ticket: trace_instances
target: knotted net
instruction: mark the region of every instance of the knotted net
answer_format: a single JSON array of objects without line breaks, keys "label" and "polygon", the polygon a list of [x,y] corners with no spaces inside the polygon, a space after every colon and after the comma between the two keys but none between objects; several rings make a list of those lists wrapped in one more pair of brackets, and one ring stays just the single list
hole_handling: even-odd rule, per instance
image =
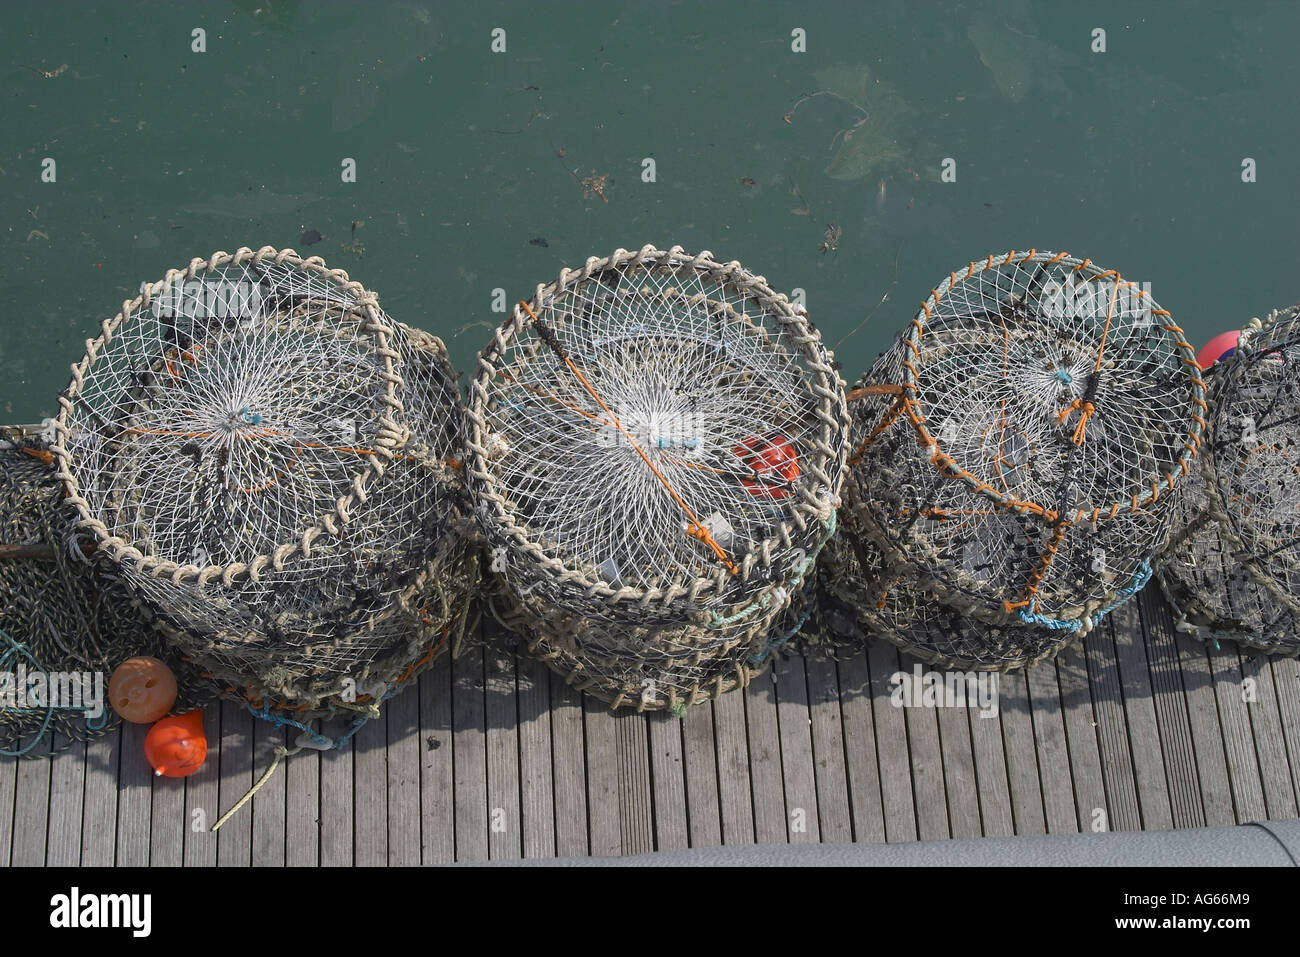
[{"label": "knotted net", "polygon": [[[12,551],[0,555],[0,672],[6,684],[0,706],[0,755],[45,756],[79,741],[87,741],[117,727],[119,720],[109,706],[107,691],[109,676],[127,658],[144,654],[165,659],[178,678],[177,710],[185,710],[214,696],[214,688],[161,642],[159,636],[139,627],[127,594],[108,577],[99,575],[74,551],[76,512],[63,503],[63,490],[47,460],[52,457],[41,439],[17,429],[0,429],[0,545]],[[53,733],[59,737],[42,746]]]},{"label": "knotted net", "polygon": [[1294,655],[1300,652],[1300,572],[1300,381],[1300,306],[1294,306],[1248,324],[1234,353],[1208,370],[1212,413],[1210,438],[1193,481],[1180,501],[1174,531],[1158,566],[1161,584],[1175,609],[1178,628],[1211,639],[1228,638],[1265,651]]},{"label": "knotted net", "polygon": [[141,290],[89,343],[60,402],[54,450],[68,495],[103,559],[119,573],[154,623],[263,717],[303,720],[336,711],[373,716],[378,702],[399,689],[442,648],[464,615],[477,570],[473,554],[460,533],[460,417],[455,377],[441,341],[390,320],[370,291],[320,260],[266,247],[198,259]]},{"label": "knotted net", "polygon": [[648,246],[634,253],[623,250],[563,273],[516,309],[480,357],[469,400],[469,477],[492,562],[535,653],[577,686],[615,705],[673,709],[745,683],[767,648],[766,636],[832,530],[845,456],[846,417],[842,388],[807,314],[738,264]]},{"label": "knotted net", "polygon": [[[1145,290],[1114,272],[1064,254],[1032,251],[990,257],[951,273],[927,298],[911,324],[854,390],[851,474],[845,490],[847,535],[863,543],[859,563],[878,561],[885,570],[883,591],[895,568],[902,571],[903,593],[890,592],[901,605],[888,632],[920,653],[979,663],[982,625],[970,625],[966,651],[932,648],[925,615],[957,613],[997,627],[1004,647],[990,653],[989,664],[1021,663],[1060,648],[1142,587],[1151,575],[1149,560],[1165,539],[1175,490],[1199,446],[1205,408],[1204,387],[1183,334]],[[938,612],[921,612],[936,601],[948,607]],[[844,584],[846,595],[871,589]]]}]

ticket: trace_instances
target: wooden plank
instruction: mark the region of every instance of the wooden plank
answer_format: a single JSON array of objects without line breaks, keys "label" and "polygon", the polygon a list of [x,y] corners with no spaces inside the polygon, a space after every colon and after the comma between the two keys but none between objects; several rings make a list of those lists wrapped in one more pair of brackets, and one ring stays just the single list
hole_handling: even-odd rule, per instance
[{"label": "wooden plank", "polygon": [[1215,827],[1231,826],[1236,823],[1236,818],[1222,732],[1219,719],[1214,683],[1205,646],[1197,639],[1184,633],[1174,635],[1187,706],[1201,800],[1206,826]]},{"label": "wooden plank", "polygon": [[489,855],[491,859],[519,859],[522,855],[522,829],[520,781],[520,762],[515,657],[501,647],[501,629],[492,622],[492,627],[484,630],[493,640],[485,651],[486,683],[485,689],[487,772],[487,803],[489,810]]},{"label": "wooden plank", "polygon": [[[60,735],[56,742],[56,753],[51,760],[50,815],[45,864],[54,867],[74,867],[80,864],[81,834],[86,761],[86,746],[84,742],[69,739]],[[3,780],[8,776],[9,766],[0,758],[0,816],[6,807]],[[0,836],[0,860],[8,860],[3,844],[7,838]]]},{"label": "wooden plank", "polygon": [[[154,776],[152,784],[151,805],[149,823],[149,866],[154,867],[181,867],[184,862],[184,847],[188,823],[186,805],[187,780],[168,780]],[[142,753],[141,762],[146,761]]]},{"label": "wooden plank", "polygon": [[882,843],[886,840],[881,790],[880,770],[876,750],[876,733],[871,692],[871,678],[864,648],[837,662],[842,723],[845,746],[846,780],[848,786],[853,828],[853,841],[860,842]]},{"label": "wooden plank", "polygon": [[819,832],[822,842],[847,843],[853,841],[853,821],[850,809],[839,677],[835,661],[821,654],[804,657],[809,703]]},{"label": "wooden plank", "polygon": [[354,863],[354,809],[353,798],[354,776],[354,740],[349,740],[341,747],[322,752],[320,772],[320,867],[351,867]]},{"label": "wooden plank", "polygon": [[1017,835],[1047,833],[1047,823],[1037,762],[1037,756],[1027,680],[1023,672],[1010,672],[1002,676],[999,683],[999,694],[1004,746],[1015,831]]},{"label": "wooden plank", "polygon": [[977,711],[969,715],[970,735],[980,812],[981,829],[984,836],[1010,836],[1015,833],[1001,719],[1001,675],[998,675],[997,696],[997,711]]},{"label": "wooden plank", "polygon": [[586,857],[591,851],[587,803],[588,783],[587,778],[584,709],[581,696],[556,673],[548,673],[551,707],[549,718],[552,749],[554,797],[555,854],[559,857]]},{"label": "wooden plank", "polygon": [[121,756],[121,728],[118,727],[87,743],[83,807],[81,861],[82,866],[111,867],[115,864],[118,791],[118,769]]},{"label": "wooden plank", "polygon": [[1194,747],[1174,628],[1167,604],[1156,587],[1147,587],[1138,597],[1138,609],[1144,635],[1166,776],[1168,781],[1173,827],[1186,828],[1205,826],[1205,815],[1197,772]]},{"label": "wooden plank", "polygon": [[654,840],[656,850],[678,850],[691,846],[687,815],[687,800],[683,751],[683,727],[685,716],[693,712],[709,712],[709,705],[705,703],[687,709],[686,714],[681,719],[668,712],[657,712],[645,715],[649,733],[653,807]]},{"label": "wooden plank", "polygon": [[[290,867],[316,867],[320,863],[321,813],[321,753],[313,749],[305,749],[286,759],[281,772],[285,777],[286,807],[285,834],[285,864]],[[290,747],[295,746],[299,732],[295,729],[289,729],[286,736]]]},{"label": "wooden plank", "polygon": [[942,683],[943,673],[905,653],[900,655],[900,671],[906,674],[914,695],[911,706],[903,698],[903,707],[911,766],[912,789],[914,798],[918,836],[919,840],[942,840],[950,837],[942,754],[940,748],[936,708],[923,704],[923,686],[916,677],[933,673]]},{"label": "wooden plank", "polygon": [[49,758],[53,736],[46,734],[27,756],[17,759],[17,777],[15,789],[11,862],[14,867],[39,867],[45,864],[50,811],[51,773]]},{"label": "wooden plank", "polygon": [[1274,657],[1271,662],[1274,678],[1281,729],[1287,752],[1292,778],[1293,791],[1300,800],[1300,661],[1294,658]]},{"label": "wooden plank", "polygon": [[587,776],[587,803],[590,852],[592,856],[617,856],[622,852],[623,840],[620,818],[620,799],[621,772],[618,750],[618,733],[613,716],[605,703],[584,695],[583,700],[584,733]]},{"label": "wooden plank", "polygon": [[14,831],[13,826],[15,808],[14,804],[19,758],[0,756],[0,865],[8,866],[11,861]]},{"label": "wooden plank", "polygon": [[722,825],[715,737],[715,703],[688,708],[681,721],[683,745],[683,766],[688,827],[688,839],[690,847],[713,847],[722,845]]},{"label": "wooden plank", "polygon": [[386,792],[387,780],[387,715],[385,709],[378,717],[366,721],[353,736],[353,865],[361,867],[385,866],[388,860],[388,804]]},{"label": "wooden plank", "polygon": [[[751,787],[750,751],[748,740],[747,713],[750,693],[748,689],[738,689],[714,699],[713,708],[721,840],[723,845],[741,845],[755,843],[755,821]],[[752,679],[751,685],[770,681],[765,673]]]},{"label": "wooden plank", "polygon": [[1131,601],[1114,610],[1109,617],[1115,644],[1138,798],[1142,816],[1142,827],[1147,830],[1165,830],[1173,827],[1172,809],[1152,691],[1150,670],[1146,655],[1144,638],[1136,604]]},{"label": "wooden plank", "polygon": [[1225,643],[1217,650],[1209,649],[1211,672],[1222,732],[1237,823],[1266,820],[1267,810],[1247,707],[1244,701],[1240,657],[1232,645]]},{"label": "wooden plank", "polygon": [[1055,662],[1049,661],[1026,668],[1025,677],[1029,698],[1046,825],[1050,833],[1079,833],[1080,824],[1074,797],[1072,777],[1061,705],[1061,699]]},{"label": "wooden plank", "polygon": [[774,685],[777,698],[777,715],[779,728],[782,772],[786,811],[789,823],[789,839],[791,843],[816,843],[821,840],[816,775],[815,775],[806,669],[803,657],[797,654],[775,661],[771,667],[776,678]]},{"label": "wooden plank", "polygon": [[441,865],[455,861],[454,760],[452,721],[452,683],[453,671],[450,658],[444,658],[419,677],[418,687],[420,714],[419,725],[421,845],[421,862],[426,865]]},{"label": "wooden plank", "polygon": [[[252,726],[254,719],[247,709],[237,702],[223,700],[221,704],[220,769],[218,792],[222,813],[233,806],[246,795],[253,783],[253,739]],[[247,805],[225,823],[217,833],[217,853],[219,866],[248,867],[251,863],[251,816]]]},{"label": "wooden plank", "polygon": [[1092,631],[1084,643],[1106,795],[1107,819],[1104,823],[1107,831],[1141,830],[1142,820],[1129,745],[1128,729],[1123,703],[1123,695],[1111,623],[1106,621]]},{"label": "wooden plank", "polygon": [[1278,696],[1267,657],[1261,654],[1241,652],[1240,656],[1243,679],[1243,695],[1250,720],[1268,817],[1273,820],[1297,817],[1296,798],[1278,708]]},{"label": "wooden plank", "polygon": [[890,842],[917,840],[918,828],[911,776],[912,770],[904,709],[895,706],[891,691],[898,686],[894,676],[901,677],[900,656],[895,647],[883,641],[873,641],[868,646],[868,660],[879,769],[886,840]]},{"label": "wooden plank", "polygon": [[[204,708],[203,723],[209,749],[205,762],[195,773],[183,779],[185,801],[183,859],[185,867],[211,867],[217,864],[219,830],[215,835],[210,829],[223,813],[219,803],[219,788],[221,764],[221,707],[214,703]],[[88,786],[86,798],[89,803],[90,795]]]},{"label": "wooden plank", "polygon": [[489,856],[486,750],[486,722],[484,692],[483,650],[474,648],[463,652],[453,664],[453,685],[452,694],[455,815],[455,857],[457,861],[485,861]]},{"label": "wooden plank", "polygon": [[781,765],[782,758],[777,711],[776,676],[770,665],[767,671],[754,678],[745,690],[749,775],[754,825],[754,840],[760,844],[788,842],[790,838]]},{"label": "wooden plank", "polygon": [[1110,815],[1107,805],[1095,717],[1088,680],[1086,659],[1080,645],[1071,645],[1056,660],[1057,680],[1060,691],[1075,803],[1080,830],[1089,833],[1107,829]]},{"label": "wooden plank", "polygon": [[[980,837],[982,833],[980,810],[974,766],[973,748],[971,739],[970,712],[979,713],[977,689],[967,684],[968,706],[945,707],[937,709],[939,741],[950,835],[955,839]],[[976,680],[990,681],[990,677],[986,675]]]},{"label": "wooden plank", "polygon": [[121,734],[121,754],[118,783],[119,788],[116,843],[116,866],[141,867],[149,865],[150,825],[153,789],[156,781],[159,789],[170,788],[183,792],[184,786],[180,780],[157,778],[145,757],[144,742],[150,726],[123,722]]},{"label": "wooden plank", "polygon": [[388,851],[387,864],[395,866],[417,866],[421,860],[420,757],[419,696],[416,687],[407,687],[385,703],[388,730],[386,780],[388,812]]},{"label": "wooden plank", "polygon": [[613,716],[617,758],[618,802],[617,806],[621,853],[626,854],[648,853],[654,849],[654,813],[651,781],[649,743],[645,715],[622,710]]},{"label": "wooden plank", "polygon": [[522,849],[524,858],[550,858],[556,856],[556,821],[552,761],[549,670],[540,661],[522,656],[517,663],[517,693],[521,802]]},{"label": "wooden plank", "polygon": [[[254,867],[280,867],[286,864],[287,786],[287,761],[293,761],[292,757],[284,760],[241,813],[249,813],[251,817],[251,860]],[[275,759],[275,748],[286,746],[286,727],[277,727],[267,721],[255,720],[252,727],[254,763],[254,781],[259,780]]]}]

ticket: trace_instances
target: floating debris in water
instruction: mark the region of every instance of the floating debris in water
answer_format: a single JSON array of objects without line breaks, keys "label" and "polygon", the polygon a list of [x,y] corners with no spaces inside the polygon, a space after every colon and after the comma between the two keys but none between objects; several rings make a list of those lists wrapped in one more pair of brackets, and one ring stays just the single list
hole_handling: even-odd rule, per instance
[{"label": "floating debris in water", "polygon": [[842,228],[835,221],[828,224],[823,236],[823,241],[819,246],[819,250],[822,254],[837,251],[838,247],[838,242],[842,238],[843,232]]},{"label": "floating debris in water", "polygon": [[609,174],[597,175],[593,168],[590,175],[580,180],[584,190],[584,198],[593,195],[597,196],[604,202],[608,203],[608,198],[605,196],[604,192],[607,187],[609,178]]},{"label": "floating debris in water", "polygon": [[308,246],[318,243],[324,238],[319,231],[312,229],[304,229],[301,235],[301,241],[303,245]]},{"label": "floating debris in water", "polygon": [[544,237],[536,237],[529,240],[529,245],[546,248],[550,246],[548,242]]}]

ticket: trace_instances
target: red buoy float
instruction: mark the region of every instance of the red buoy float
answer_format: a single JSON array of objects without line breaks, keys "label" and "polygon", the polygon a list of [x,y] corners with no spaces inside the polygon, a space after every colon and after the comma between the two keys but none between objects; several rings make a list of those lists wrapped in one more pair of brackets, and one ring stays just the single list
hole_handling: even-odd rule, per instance
[{"label": "red buoy float", "polygon": [[741,484],[752,496],[776,499],[787,497],[793,492],[792,486],[801,474],[796,453],[791,442],[782,435],[766,439],[756,436],[749,436],[732,450],[751,471],[753,476],[741,479]]},{"label": "red buoy float", "polygon": [[1239,330],[1233,330],[1215,335],[1197,354],[1196,361],[1202,370],[1208,369],[1218,361],[1232,355],[1238,345],[1241,334]]}]

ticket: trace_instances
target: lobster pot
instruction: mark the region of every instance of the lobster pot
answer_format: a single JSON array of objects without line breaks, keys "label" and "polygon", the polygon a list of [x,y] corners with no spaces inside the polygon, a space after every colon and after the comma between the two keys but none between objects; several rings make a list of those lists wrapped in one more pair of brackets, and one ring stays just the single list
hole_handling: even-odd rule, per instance
[{"label": "lobster pot", "polygon": [[339,710],[370,715],[429,661],[460,625],[476,577],[476,564],[461,531],[460,416],[455,376],[440,341],[389,319],[372,293],[320,260],[266,247],[217,254],[168,273],[102,325],[61,399],[54,450],[69,500],[79,509],[81,526],[98,539],[98,555],[125,581],[144,613],[177,646],[266,717],[293,714],[298,721]]},{"label": "lobster pot", "polygon": [[895,561],[886,561],[884,549],[876,540],[853,525],[852,517],[846,515],[838,533],[822,553],[817,572],[821,593],[816,612],[815,642],[831,644],[858,643],[868,638],[882,638],[923,661],[944,667],[985,671],[1007,671],[1058,655],[1063,649],[1078,641],[1077,632],[1010,620],[995,622],[973,617],[935,595],[922,584],[916,569]]},{"label": "lobster pot", "polygon": [[1208,371],[1212,412],[1210,437],[1198,471],[1179,504],[1174,532],[1158,566],[1159,579],[1176,612],[1178,628],[1208,639],[1228,638],[1271,653],[1300,654],[1300,555],[1296,539],[1300,524],[1300,485],[1296,482],[1300,453],[1300,307],[1292,307],[1246,327],[1235,353]]},{"label": "lobster pot", "polygon": [[843,391],[826,350],[804,312],[737,263],[647,246],[635,253],[622,250],[567,271],[519,305],[482,354],[470,389],[467,444],[469,485],[510,621],[527,636],[531,650],[575,686],[615,706],[675,709],[744,684],[768,650],[773,631],[831,532],[844,465],[847,422]]},{"label": "lobster pot", "polygon": [[[852,392],[851,476],[844,495],[854,535],[871,539],[886,569],[903,569],[915,588],[963,616],[1003,628],[1019,625],[1076,635],[1088,632],[1104,614],[1139,590],[1151,576],[1150,560],[1166,538],[1175,495],[1201,440],[1205,391],[1189,346],[1169,316],[1139,285],[1069,254],[1031,251],[992,256],[951,273],[927,298],[907,329]],[[1032,661],[1044,649],[1036,632],[1016,631],[1027,644],[1020,656]],[[989,660],[996,667],[1010,652],[1001,648]]]}]

